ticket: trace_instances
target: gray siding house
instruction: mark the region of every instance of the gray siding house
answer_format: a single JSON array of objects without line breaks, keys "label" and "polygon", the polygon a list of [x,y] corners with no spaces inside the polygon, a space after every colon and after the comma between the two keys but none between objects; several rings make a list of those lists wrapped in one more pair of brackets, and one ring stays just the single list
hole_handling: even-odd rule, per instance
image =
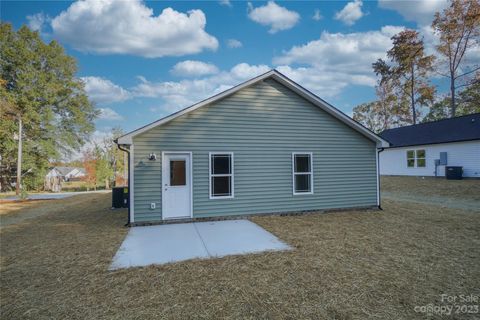
[{"label": "gray siding house", "polygon": [[117,140],[118,147],[129,152],[130,166],[130,199],[129,222],[135,224],[177,219],[192,219],[257,214],[281,213],[346,208],[379,207],[378,150],[388,146],[387,142],[277,71],[272,70],[226,91],[127,134]]}]

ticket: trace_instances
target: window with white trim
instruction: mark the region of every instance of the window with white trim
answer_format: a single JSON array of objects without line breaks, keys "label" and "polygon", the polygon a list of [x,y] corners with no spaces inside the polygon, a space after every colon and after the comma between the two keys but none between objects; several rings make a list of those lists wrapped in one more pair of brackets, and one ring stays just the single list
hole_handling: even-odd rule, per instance
[{"label": "window with white trim", "polygon": [[415,150],[408,150],[406,151],[407,157],[407,167],[410,168],[417,168],[426,167],[426,153],[424,149],[419,149]]},{"label": "window with white trim", "polygon": [[223,198],[234,198],[234,189],[233,160],[233,153],[225,152],[220,152],[216,153],[209,153],[209,179],[210,199]]},{"label": "window with white trim", "polygon": [[306,194],[313,194],[313,184],[312,153],[306,152],[302,153],[298,152],[292,154],[293,180],[293,195]]}]

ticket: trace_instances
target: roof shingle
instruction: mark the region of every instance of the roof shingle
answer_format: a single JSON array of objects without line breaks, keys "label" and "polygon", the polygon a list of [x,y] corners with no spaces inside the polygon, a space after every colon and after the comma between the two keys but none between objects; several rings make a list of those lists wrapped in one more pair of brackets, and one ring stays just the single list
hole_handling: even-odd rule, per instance
[{"label": "roof shingle", "polygon": [[452,118],[402,127],[383,131],[380,136],[391,143],[391,147],[397,147],[421,145],[454,142],[474,140],[480,139],[480,113],[479,113]]}]

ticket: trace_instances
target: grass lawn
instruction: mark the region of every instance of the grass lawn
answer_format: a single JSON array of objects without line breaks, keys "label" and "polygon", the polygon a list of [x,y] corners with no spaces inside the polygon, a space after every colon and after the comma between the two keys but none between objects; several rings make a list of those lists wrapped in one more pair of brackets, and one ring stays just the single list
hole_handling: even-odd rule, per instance
[{"label": "grass lawn", "polygon": [[399,192],[403,194],[430,196],[439,196],[455,198],[459,199],[476,200],[480,201],[480,180],[476,179],[452,180],[447,180],[443,178],[425,177],[393,176],[381,176],[381,190],[389,192]]},{"label": "grass lawn", "polygon": [[[327,214],[282,217],[274,216],[256,217],[251,219],[294,247],[293,251],[229,257],[107,272],[112,258],[128,231],[123,225],[126,221],[126,210],[111,211],[109,194],[90,194],[38,204],[50,211],[46,215],[0,228],[1,245],[0,284],[0,319],[97,319],[101,318],[154,319],[228,318],[259,319],[431,319],[424,314],[416,313],[414,307],[430,304],[443,305],[440,294],[457,295],[480,294],[480,212],[450,209],[404,202],[383,201],[384,211],[342,212]],[[473,319],[479,315],[457,314],[456,319]]]},{"label": "grass lawn", "polygon": [[26,210],[39,210],[39,208],[44,208],[44,204],[49,200],[29,201],[1,201],[0,199],[0,216],[3,215],[12,215],[16,213],[23,212]]}]

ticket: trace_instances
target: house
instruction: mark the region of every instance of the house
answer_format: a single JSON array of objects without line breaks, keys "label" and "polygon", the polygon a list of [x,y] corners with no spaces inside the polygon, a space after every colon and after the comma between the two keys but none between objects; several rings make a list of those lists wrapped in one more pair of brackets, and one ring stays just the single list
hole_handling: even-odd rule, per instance
[{"label": "house", "polygon": [[83,168],[75,167],[70,167],[58,166],[50,169],[50,171],[46,174],[44,184],[44,189],[49,190],[55,192],[61,192],[62,183],[67,181],[78,180],[85,176],[87,174]]},{"label": "house", "polygon": [[463,166],[463,177],[475,177],[480,178],[480,113],[468,115],[387,130],[381,133],[381,137],[390,142],[391,146],[380,153],[380,175],[430,176],[445,176],[445,166]]},{"label": "house", "polygon": [[58,167],[54,167],[47,173],[46,178],[57,177],[61,177],[63,181],[67,181],[75,179],[79,179],[85,176],[86,175],[85,170],[86,169],[78,167],[74,167],[56,166]]},{"label": "house", "polygon": [[379,206],[378,159],[377,149],[389,146],[387,142],[321,99],[275,70],[266,73],[180,111],[122,136],[116,141],[120,148],[129,152],[130,201],[129,216],[130,223],[137,224],[175,219],[213,218],[240,215],[281,213],[344,208],[369,208]]}]

